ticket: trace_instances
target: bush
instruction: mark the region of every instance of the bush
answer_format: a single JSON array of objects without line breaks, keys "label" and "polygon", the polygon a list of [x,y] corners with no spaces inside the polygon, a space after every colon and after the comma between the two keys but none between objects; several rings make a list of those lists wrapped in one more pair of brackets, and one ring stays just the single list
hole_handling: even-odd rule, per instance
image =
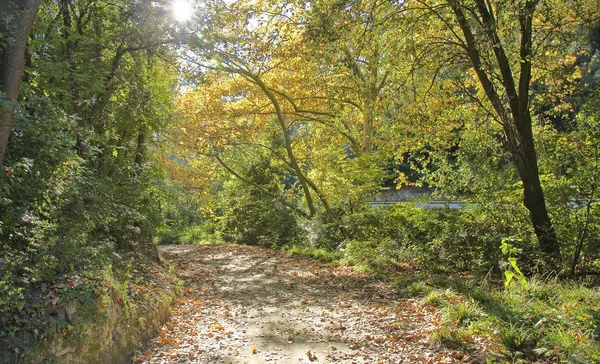
[{"label": "bush", "polygon": [[370,271],[383,271],[391,269],[399,260],[398,255],[400,250],[396,242],[390,239],[384,239],[377,241],[348,241],[343,250],[345,257],[343,261],[348,264],[358,266]]},{"label": "bush", "polygon": [[178,244],[182,243],[182,234],[180,230],[171,227],[165,224],[156,229],[156,239],[157,243],[162,244]]},{"label": "bush", "polygon": [[269,247],[282,247],[288,245],[292,245],[301,239],[301,232],[296,218],[291,209],[293,202],[285,200],[286,187],[282,181],[291,177],[284,170],[271,165],[271,160],[261,154],[255,155],[249,152],[247,164],[243,167],[245,176],[253,185],[233,177],[222,186],[216,197],[216,213],[207,221],[209,230],[214,228],[214,233],[217,239],[230,243],[253,245],[259,245]]},{"label": "bush", "polygon": [[199,243],[207,237],[207,234],[203,225],[194,225],[186,228],[183,232],[181,238],[182,242],[190,244],[191,243]]},{"label": "bush", "polygon": [[[356,213],[347,216],[340,210],[332,210],[319,215],[306,225],[307,239],[311,246],[345,253],[345,258],[348,263],[373,268],[391,267],[397,263],[403,263],[430,270],[487,272],[491,270],[501,275],[500,266],[504,260],[499,249],[502,239],[516,233],[509,224],[505,224],[483,206],[471,206],[462,210],[450,209],[423,209],[407,203],[403,203],[383,208],[366,208]],[[521,248],[520,266],[535,265],[535,250],[527,250],[527,244],[522,244]],[[521,213],[504,208],[506,214]]]},{"label": "bush", "polygon": [[218,239],[237,244],[258,245],[269,247],[280,247],[294,243],[299,235],[299,229],[293,216],[287,208],[269,199],[261,199],[249,194],[226,199],[221,206],[221,215],[215,218],[216,222],[215,227]]}]

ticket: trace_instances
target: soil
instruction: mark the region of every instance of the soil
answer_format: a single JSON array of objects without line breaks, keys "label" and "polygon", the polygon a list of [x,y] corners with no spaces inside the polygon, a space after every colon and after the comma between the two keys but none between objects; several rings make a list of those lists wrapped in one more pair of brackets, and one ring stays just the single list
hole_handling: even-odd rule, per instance
[{"label": "soil", "polygon": [[460,363],[473,363],[485,361],[485,343],[475,338],[470,351],[454,350],[438,345],[431,345],[430,336],[440,321],[440,314],[435,307],[423,304],[419,299],[402,297],[398,288],[350,267],[329,265],[302,257],[292,257],[283,252],[256,247],[228,245],[173,245],[160,247],[161,258],[174,261],[176,273],[185,281],[184,295],[173,304],[171,318],[148,344],[146,351],[132,358],[133,363]]}]

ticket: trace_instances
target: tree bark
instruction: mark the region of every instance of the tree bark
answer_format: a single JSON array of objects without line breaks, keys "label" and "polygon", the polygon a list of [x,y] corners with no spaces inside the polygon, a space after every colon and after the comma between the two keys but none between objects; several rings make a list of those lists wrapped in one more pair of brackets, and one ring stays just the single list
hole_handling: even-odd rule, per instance
[{"label": "tree bark", "polygon": [[8,7],[16,14],[14,31],[10,34],[15,41],[2,50],[2,63],[0,67],[0,91],[4,94],[1,96],[2,105],[0,111],[0,167],[2,166],[5,153],[8,144],[9,136],[12,130],[12,119],[15,108],[25,64],[25,52],[27,40],[32,26],[40,6],[41,0],[36,0],[14,1],[9,1]]}]

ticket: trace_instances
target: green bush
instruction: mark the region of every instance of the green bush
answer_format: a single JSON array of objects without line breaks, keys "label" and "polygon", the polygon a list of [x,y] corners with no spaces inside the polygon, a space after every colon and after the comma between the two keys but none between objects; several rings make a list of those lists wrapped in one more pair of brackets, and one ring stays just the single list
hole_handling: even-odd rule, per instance
[{"label": "green bush", "polygon": [[162,244],[178,244],[182,243],[182,235],[181,231],[171,227],[167,225],[163,225],[158,227],[156,231],[156,239],[157,243]]},{"label": "green bush", "polygon": [[320,261],[327,262],[339,262],[343,258],[343,254],[339,252],[334,252],[321,248],[316,248],[304,245],[295,245],[286,248],[287,252],[291,255],[296,255],[308,257],[316,259]]},{"label": "green bush", "polygon": [[260,199],[250,195],[239,195],[234,198],[228,198],[221,206],[221,214],[216,219],[216,229],[217,235],[221,240],[237,244],[258,245],[269,247],[280,247],[293,243],[299,234],[299,229],[294,218],[288,209],[269,199]]},{"label": "green bush", "polygon": [[181,238],[182,242],[187,243],[198,243],[207,238],[207,234],[203,225],[195,225],[186,227],[182,234]]},{"label": "green bush", "polygon": [[390,239],[384,239],[379,241],[349,241],[342,250],[345,256],[343,261],[348,264],[358,266],[371,271],[384,271],[393,267],[398,261],[398,254],[400,250],[396,242]]},{"label": "green bush", "polygon": [[221,186],[220,191],[216,194],[215,213],[207,222],[207,230],[213,229],[217,239],[229,243],[266,246],[267,247],[281,247],[294,244],[301,239],[301,232],[297,219],[292,210],[293,202],[287,201],[283,197],[277,198],[286,194],[286,186],[281,181],[290,178],[289,174],[281,168],[272,165],[271,160],[261,154],[247,153],[248,160],[246,165],[242,167],[244,175],[252,184],[233,177]]},{"label": "green bush", "polygon": [[[428,270],[469,271],[486,273],[491,270],[500,275],[503,259],[499,247],[503,238],[516,232],[511,226],[500,221],[484,207],[471,206],[465,209],[423,209],[407,203],[398,204],[384,208],[366,208],[356,213],[347,216],[340,210],[333,210],[319,215],[307,225],[308,241],[312,246],[345,253],[347,263],[373,268],[393,265],[400,262]],[[534,253],[532,250],[529,261],[524,257],[520,257],[520,264],[525,267],[527,263],[534,264]],[[523,243],[522,251],[527,249]]]}]

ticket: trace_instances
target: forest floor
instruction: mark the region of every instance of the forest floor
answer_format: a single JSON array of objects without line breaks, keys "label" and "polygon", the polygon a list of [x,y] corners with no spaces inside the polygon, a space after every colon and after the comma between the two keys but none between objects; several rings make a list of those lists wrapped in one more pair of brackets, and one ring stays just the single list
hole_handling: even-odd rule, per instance
[{"label": "forest floor", "polygon": [[183,294],[173,305],[171,318],[148,344],[146,351],[132,358],[133,363],[456,363],[485,362],[488,344],[484,338],[474,338],[474,344],[468,351],[451,349],[438,345],[431,345],[430,338],[440,320],[441,314],[435,307],[423,304],[419,299],[402,297],[397,287],[349,267],[328,265],[303,257],[293,257],[283,252],[256,247],[228,245],[173,245],[160,247],[161,257],[174,262],[176,272],[185,282]]}]

